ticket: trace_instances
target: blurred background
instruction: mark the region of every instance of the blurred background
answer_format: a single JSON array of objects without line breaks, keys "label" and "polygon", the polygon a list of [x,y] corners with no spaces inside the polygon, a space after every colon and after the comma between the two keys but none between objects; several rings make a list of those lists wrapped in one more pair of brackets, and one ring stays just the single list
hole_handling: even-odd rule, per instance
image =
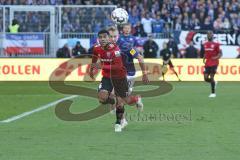
[{"label": "blurred background", "polygon": [[[80,57],[80,55],[90,54],[89,48],[96,42],[96,33],[101,29],[109,26],[114,25],[110,17],[112,10],[118,7],[126,9],[129,15],[129,22],[132,26],[132,34],[137,37],[138,41],[137,46],[142,53],[147,58],[158,58],[164,42],[168,43],[168,45],[174,53],[174,58],[201,58],[203,54],[201,51],[201,45],[205,40],[207,31],[210,30],[214,31],[214,40],[220,43],[224,58],[240,58],[240,0],[220,0],[216,1],[212,0],[152,0],[94,0],[0,0],[0,57],[59,57],[61,58]],[[150,54],[143,49],[149,48],[153,42],[158,46],[154,48],[154,54]]]}]

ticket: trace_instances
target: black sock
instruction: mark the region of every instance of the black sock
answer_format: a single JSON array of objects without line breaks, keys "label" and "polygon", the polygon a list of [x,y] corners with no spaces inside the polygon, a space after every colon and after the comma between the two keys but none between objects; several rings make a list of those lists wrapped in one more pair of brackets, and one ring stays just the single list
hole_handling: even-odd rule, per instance
[{"label": "black sock", "polygon": [[125,108],[124,110],[124,106],[117,106],[116,111],[116,124],[121,124],[121,120],[123,116]]},{"label": "black sock", "polygon": [[211,82],[211,87],[212,93],[215,93],[215,81],[213,79]]}]

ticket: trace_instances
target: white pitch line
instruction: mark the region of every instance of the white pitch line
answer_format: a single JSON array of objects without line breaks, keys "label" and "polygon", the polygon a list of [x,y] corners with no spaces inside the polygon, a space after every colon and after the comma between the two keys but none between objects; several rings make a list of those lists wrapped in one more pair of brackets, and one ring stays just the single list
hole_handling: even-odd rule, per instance
[{"label": "white pitch line", "polygon": [[63,101],[71,99],[78,97],[78,95],[71,95],[73,96],[66,97],[53,102],[47,104],[39,107],[40,108],[37,108],[31,111],[25,112],[19,115],[15,116],[12,117],[5,120],[0,121],[0,123],[9,123],[25,117],[37,112],[47,109],[50,107],[55,105]]}]

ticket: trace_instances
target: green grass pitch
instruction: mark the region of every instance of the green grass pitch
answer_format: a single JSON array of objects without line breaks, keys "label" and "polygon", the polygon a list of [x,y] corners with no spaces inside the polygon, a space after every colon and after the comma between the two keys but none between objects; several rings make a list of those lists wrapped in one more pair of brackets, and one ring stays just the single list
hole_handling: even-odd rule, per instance
[{"label": "green grass pitch", "polygon": [[[0,123],[0,160],[94,160],[204,160],[235,160],[240,159],[239,149],[240,145],[240,83],[234,82],[219,82],[217,90],[217,97],[214,99],[207,98],[210,92],[210,86],[203,82],[170,82],[174,88],[170,93],[156,97],[146,98],[143,99],[145,105],[144,112],[137,117],[137,112],[134,107],[126,106],[127,114],[128,119],[132,116],[126,129],[120,133],[114,133],[113,125],[116,117],[109,113],[99,118],[84,122],[71,122],[63,121],[57,118],[54,111],[54,106],[42,111],[33,114],[9,123]],[[62,98],[65,96],[50,89],[47,82],[0,82],[0,121],[4,120],[47,104]],[[72,112],[77,113],[86,111],[95,107],[98,103],[97,99],[79,96],[73,99],[74,102],[71,108]],[[92,83],[88,86],[95,88],[97,87],[97,83]],[[86,86],[85,82],[74,84]],[[170,117],[180,115],[180,119]],[[159,118],[159,114],[167,116]],[[158,116],[154,118],[150,118],[154,115]]]}]

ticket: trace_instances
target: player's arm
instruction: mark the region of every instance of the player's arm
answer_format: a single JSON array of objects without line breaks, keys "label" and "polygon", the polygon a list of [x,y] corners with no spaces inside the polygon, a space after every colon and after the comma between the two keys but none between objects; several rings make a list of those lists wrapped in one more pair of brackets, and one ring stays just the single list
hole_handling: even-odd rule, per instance
[{"label": "player's arm", "polygon": [[94,75],[93,72],[94,68],[100,68],[98,67],[99,65],[97,63],[98,59],[97,52],[96,54],[95,48],[93,48],[93,52],[92,61],[90,68],[90,72],[89,73],[91,78],[94,79]]},{"label": "player's arm", "polygon": [[203,62],[205,65],[206,61],[206,57],[205,54],[204,45],[202,43],[201,48],[201,52],[203,55]]},{"label": "player's arm", "polygon": [[145,65],[143,56],[140,54],[139,53],[136,49],[132,48],[130,51],[131,56],[134,58],[138,59],[139,64],[142,71],[142,76],[143,74],[142,79],[142,80],[144,83],[148,83],[149,81],[147,74],[146,68]]},{"label": "player's arm", "polygon": [[143,74],[142,79],[142,80],[144,83],[148,83],[149,81],[146,69],[143,56],[139,54],[138,55],[136,58],[138,59],[139,65],[142,71],[142,76]]},{"label": "player's arm", "polygon": [[203,62],[205,65],[206,61],[206,58],[204,53],[203,58]]}]

